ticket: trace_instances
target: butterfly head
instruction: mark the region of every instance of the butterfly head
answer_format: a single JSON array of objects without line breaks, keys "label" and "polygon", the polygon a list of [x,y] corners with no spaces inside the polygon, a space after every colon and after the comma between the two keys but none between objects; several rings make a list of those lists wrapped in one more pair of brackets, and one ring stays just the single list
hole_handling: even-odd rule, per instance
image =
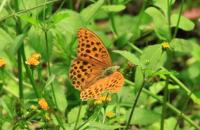
[{"label": "butterfly head", "polygon": [[102,75],[107,76],[108,76],[115,72],[116,71],[121,67],[117,66],[112,66],[110,67],[109,67],[104,70],[104,74]]}]

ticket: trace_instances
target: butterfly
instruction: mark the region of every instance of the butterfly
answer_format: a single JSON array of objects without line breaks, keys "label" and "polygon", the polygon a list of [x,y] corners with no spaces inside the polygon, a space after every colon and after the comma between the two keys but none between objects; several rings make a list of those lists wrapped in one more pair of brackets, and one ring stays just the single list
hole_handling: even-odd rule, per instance
[{"label": "butterfly", "polygon": [[123,85],[124,83],[124,78],[122,74],[118,71],[119,67],[120,66],[116,66],[112,65],[112,62],[110,56],[101,39],[94,33],[88,29],[84,28],[80,28],[77,35],[78,39],[77,56],[77,57],[73,62],[70,68],[69,73],[69,77],[71,81],[73,86],[77,89],[80,90],[80,96],[81,100],[85,101],[91,99],[97,99],[105,92],[114,93],[118,92]]}]

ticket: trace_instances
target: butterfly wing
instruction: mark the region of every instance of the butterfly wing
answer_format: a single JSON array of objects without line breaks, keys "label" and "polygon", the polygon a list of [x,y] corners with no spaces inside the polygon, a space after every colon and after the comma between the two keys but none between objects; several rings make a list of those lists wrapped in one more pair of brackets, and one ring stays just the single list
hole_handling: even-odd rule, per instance
[{"label": "butterfly wing", "polygon": [[107,79],[107,82],[105,86],[107,88],[105,88],[108,92],[112,93],[116,93],[119,92],[119,91],[123,85],[124,83],[124,78],[122,74],[118,71],[114,72],[111,76],[110,74],[108,81]]},{"label": "butterfly wing", "polygon": [[84,61],[80,59],[75,59],[72,64],[70,68],[69,74],[69,78],[71,79],[73,86],[77,89],[82,90],[90,86],[90,84],[91,84],[96,81],[96,76],[97,78],[100,73],[101,73],[102,69],[97,67],[93,64],[90,63],[86,61]]},{"label": "butterfly wing", "polygon": [[79,58],[94,64],[98,66],[101,66],[105,68],[112,65],[110,56],[101,39],[95,34],[91,31],[87,29],[83,28],[81,28],[78,32],[78,56]]},{"label": "butterfly wing", "polygon": [[86,89],[82,91],[81,92],[80,96],[81,100],[86,101],[84,100],[93,99],[98,99],[104,91],[108,91],[109,92],[114,93],[118,92],[123,85],[124,83],[124,78],[122,74],[119,72],[117,71],[115,72],[109,76],[106,77],[98,80],[96,82]]}]

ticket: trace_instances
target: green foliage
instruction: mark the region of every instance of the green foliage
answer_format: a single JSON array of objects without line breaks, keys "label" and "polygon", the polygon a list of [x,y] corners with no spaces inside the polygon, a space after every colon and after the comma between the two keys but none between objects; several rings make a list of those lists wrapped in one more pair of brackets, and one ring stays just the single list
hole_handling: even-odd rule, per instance
[{"label": "green foliage", "polygon": [[[2,0],[0,3],[0,90],[0,129],[40,129],[93,130],[116,130],[121,129],[160,130],[162,125],[164,125],[164,130],[175,130],[175,126],[177,126],[176,130],[200,129],[198,125],[200,118],[199,108],[200,100],[199,83],[200,85],[200,70],[199,19],[192,20],[182,15],[181,8],[184,10],[192,7],[186,2],[171,0],[147,0],[141,1],[119,0],[112,1],[102,0],[79,0],[75,1],[71,0],[62,1],[32,0]],[[114,65],[120,65],[119,71],[124,75],[125,83],[118,93],[113,93],[105,92],[106,99],[101,101],[96,100],[80,101],[80,91],[76,90],[72,84],[68,74],[71,65],[73,61],[77,56],[77,50],[78,44],[77,31],[81,28],[88,28],[101,38],[111,57]],[[166,86],[169,92],[167,102],[162,101],[167,98],[164,92]],[[162,113],[162,109],[165,104],[167,108],[166,113]],[[32,53],[39,53],[41,56],[35,58]],[[47,104],[49,108],[45,109],[41,106]],[[39,64],[37,65],[30,65],[31,61]],[[45,99],[42,105],[37,101],[41,101],[41,99]],[[91,83],[87,83],[85,87],[89,88]],[[105,77],[99,76],[94,81]],[[164,124],[161,124],[161,120],[164,120]],[[199,3],[195,1],[191,3]],[[99,62],[97,58],[95,61]],[[6,64],[3,65],[4,60]]]}]

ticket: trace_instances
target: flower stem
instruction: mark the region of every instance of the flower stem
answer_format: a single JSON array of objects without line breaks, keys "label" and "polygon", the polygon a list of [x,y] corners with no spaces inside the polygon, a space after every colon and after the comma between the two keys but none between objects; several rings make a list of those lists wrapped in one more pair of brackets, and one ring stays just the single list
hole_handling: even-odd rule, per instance
[{"label": "flower stem", "polygon": [[126,129],[124,130],[128,130],[129,128],[130,123],[133,115],[133,113],[135,109],[139,98],[143,88],[145,85],[144,79],[143,82],[139,90],[138,91],[138,92],[134,101],[133,105],[131,109],[131,113],[130,113],[128,121],[126,125]]},{"label": "flower stem", "polygon": [[77,116],[74,128],[73,130],[77,130],[77,127],[79,119],[82,106],[82,102],[81,100],[81,104],[80,104]]},{"label": "flower stem", "polygon": [[164,123],[166,112],[166,104],[168,100],[168,92],[169,94],[168,89],[168,75],[167,78],[165,82],[164,95],[164,97],[162,107],[162,115],[160,125],[160,129],[163,130],[164,130]]},{"label": "flower stem", "polygon": [[176,26],[175,31],[173,35],[173,38],[175,38],[177,34],[179,26],[180,21],[183,8],[184,2],[184,0],[181,0],[181,5],[179,13],[178,20]]},{"label": "flower stem", "polygon": [[[47,31],[48,30],[44,29],[45,40],[47,55],[47,65],[49,77],[51,76],[51,69],[50,64],[49,51],[48,40]],[[58,107],[57,102],[55,94],[54,86],[53,82],[49,85],[51,85],[51,89],[54,102],[56,106],[57,109]]]},{"label": "flower stem", "polygon": [[169,40],[170,42],[172,38],[171,29],[171,4],[170,0],[167,0],[167,14],[168,26],[169,36]]},{"label": "flower stem", "polygon": [[[23,93],[23,81],[22,66],[22,61],[21,54],[22,46],[24,45],[21,45],[18,50],[17,55],[18,70],[18,74],[19,84],[18,82],[19,88],[19,97],[22,102],[23,102],[23,96],[24,98]],[[15,18],[16,24],[16,33],[17,35],[22,33],[21,24],[21,22],[19,18]],[[19,11],[19,9],[18,0],[15,0],[15,10],[18,11]]]}]

